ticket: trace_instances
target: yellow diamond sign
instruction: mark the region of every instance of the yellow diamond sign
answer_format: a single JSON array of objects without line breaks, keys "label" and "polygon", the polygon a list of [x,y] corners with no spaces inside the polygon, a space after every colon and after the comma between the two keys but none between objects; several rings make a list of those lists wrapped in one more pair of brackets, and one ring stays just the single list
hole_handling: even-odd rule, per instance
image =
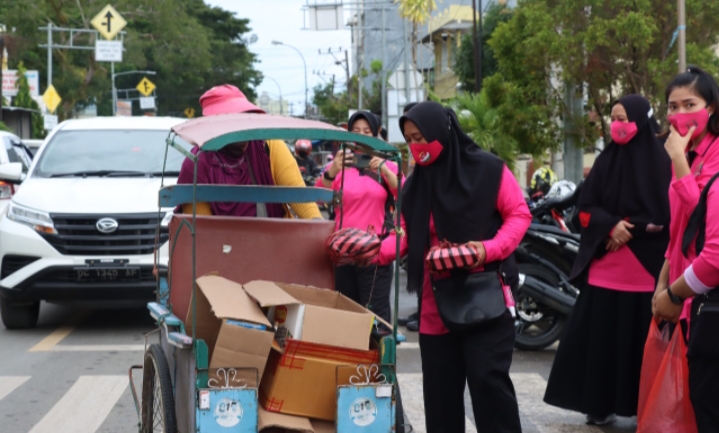
[{"label": "yellow diamond sign", "polygon": [[60,103],[62,99],[55,89],[53,85],[50,85],[42,97],[45,104],[48,110],[52,113],[54,113],[57,107]]},{"label": "yellow diamond sign", "polygon": [[107,40],[113,40],[118,33],[127,25],[126,21],[112,6],[108,4],[91,20],[91,23],[96,30]]},{"label": "yellow diamond sign", "polygon": [[195,114],[195,109],[191,107],[189,107],[184,110],[184,114],[185,114],[187,118],[193,118]]},{"label": "yellow diamond sign", "polygon": [[151,94],[155,89],[156,88],[155,84],[145,77],[144,77],[136,87],[137,90],[146,97],[151,95]]}]

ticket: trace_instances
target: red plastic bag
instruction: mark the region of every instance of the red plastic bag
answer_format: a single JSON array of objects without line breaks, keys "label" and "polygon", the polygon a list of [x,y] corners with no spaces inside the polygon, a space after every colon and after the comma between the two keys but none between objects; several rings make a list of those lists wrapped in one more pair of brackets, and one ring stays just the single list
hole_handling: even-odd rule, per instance
[{"label": "red plastic bag", "polygon": [[683,433],[698,433],[694,412],[689,398],[688,371],[688,365],[686,357],[686,346],[681,333],[681,327],[677,325],[670,341],[668,334],[669,327],[665,325],[664,332],[660,331],[653,319],[646,342],[640,381],[640,387],[637,423],[637,433],[653,433],[660,432]]}]

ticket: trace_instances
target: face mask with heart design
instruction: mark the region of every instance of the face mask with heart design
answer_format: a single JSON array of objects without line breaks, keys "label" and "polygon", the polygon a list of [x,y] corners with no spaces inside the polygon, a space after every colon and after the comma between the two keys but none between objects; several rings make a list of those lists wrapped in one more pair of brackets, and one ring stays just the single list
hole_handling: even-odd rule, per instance
[{"label": "face mask with heart design", "polygon": [[410,143],[409,148],[416,164],[422,166],[428,166],[437,160],[443,149],[443,147],[439,141],[435,140],[429,143]]}]

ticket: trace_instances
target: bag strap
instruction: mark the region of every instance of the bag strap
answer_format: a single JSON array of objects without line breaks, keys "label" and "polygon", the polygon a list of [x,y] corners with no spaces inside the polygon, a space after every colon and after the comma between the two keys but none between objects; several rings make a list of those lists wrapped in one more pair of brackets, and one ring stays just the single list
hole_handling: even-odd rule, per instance
[{"label": "bag strap", "polygon": [[719,173],[716,173],[709,181],[702,190],[698,204],[694,209],[690,217],[682,239],[682,252],[685,257],[688,257],[688,251],[692,241],[696,239],[695,243],[696,255],[700,254],[704,246],[705,242],[706,221],[708,192],[717,178],[719,178]]}]

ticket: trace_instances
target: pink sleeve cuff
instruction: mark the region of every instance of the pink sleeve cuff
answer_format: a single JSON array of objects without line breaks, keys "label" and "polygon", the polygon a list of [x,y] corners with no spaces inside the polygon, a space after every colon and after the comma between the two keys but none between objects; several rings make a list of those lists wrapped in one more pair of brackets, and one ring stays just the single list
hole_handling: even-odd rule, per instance
[{"label": "pink sleeve cuff", "polygon": [[699,188],[693,175],[690,174],[680,179],[672,181],[670,188],[674,189],[683,205],[691,211],[698,202],[700,194]]},{"label": "pink sleeve cuff", "polygon": [[713,287],[708,286],[701,281],[696,275],[693,269],[693,265],[691,265],[684,271],[684,278],[687,284],[691,289],[691,290],[697,294],[703,294],[713,289]]},{"label": "pink sleeve cuff", "polygon": [[485,249],[485,253],[486,255],[484,263],[489,263],[497,261],[502,259],[502,250],[500,245],[498,241],[493,239],[491,240],[483,241],[482,243]]}]

